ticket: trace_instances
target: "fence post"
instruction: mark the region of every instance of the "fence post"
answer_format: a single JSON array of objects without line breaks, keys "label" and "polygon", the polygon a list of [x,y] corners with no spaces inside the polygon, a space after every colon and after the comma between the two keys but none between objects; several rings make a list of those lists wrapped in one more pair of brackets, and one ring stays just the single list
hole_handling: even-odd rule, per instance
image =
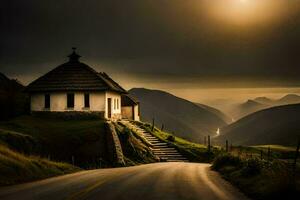
[{"label": "fence post", "polygon": [[162,132],[164,129],[164,124],[162,124],[161,129]]},{"label": "fence post", "polygon": [[156,119],[152,118],[152,130],[151,128],[152,132],[154,130],[154,126],[155,120]]},{"label": "fence post", "polygon": [[293,165],[293,174],[295,178],[296,176],[297,162],[297,161],[299,154],[300,143],[300,139],[298,139],[298,142],[295,154],[295,157]]},{"label": "fence post", "polygon": [[270,159],[271,151],[270,147],[268,147],[267,159],[270,163]]},{"label": "fence post", "polygon": [[228,140],[226,140],[226,152],[228,152]]},{"label": "fence post", "polygon": [[75,159],[73,155],[72,157],[72,165],[76,164],[75,163]]},{"label": "fence post", "polygon": [[211,150],[211,146],[210,135],[208,135],[208,152],[212,151]]}]

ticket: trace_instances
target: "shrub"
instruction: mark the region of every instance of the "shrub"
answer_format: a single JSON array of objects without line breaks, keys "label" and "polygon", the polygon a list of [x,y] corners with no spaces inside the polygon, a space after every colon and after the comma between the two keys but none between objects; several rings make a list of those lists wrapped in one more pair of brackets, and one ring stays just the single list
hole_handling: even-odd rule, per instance
[{"label": "shrub", "polygon": [[260,173],[263,166],[262,165],[261,161],[259,159],[255,158],[251,158],[246,160],[245,160],[243,164],[243,167],[241,171],[242,175],[247,176],[251,176],[256,175]]},{"label": "shrub", "polygon": [[229,154],[221,154],[214,159],[213,163],[212,168],[216,170],[220,170],[222,168],[227,166],[231,166],[240,167],[242,163],[241,159],[239,157]]},{"label": "shrub", "polygon": [[173,135],[169,135],[167,138],[168,141],[175,142],[175,137]]}]

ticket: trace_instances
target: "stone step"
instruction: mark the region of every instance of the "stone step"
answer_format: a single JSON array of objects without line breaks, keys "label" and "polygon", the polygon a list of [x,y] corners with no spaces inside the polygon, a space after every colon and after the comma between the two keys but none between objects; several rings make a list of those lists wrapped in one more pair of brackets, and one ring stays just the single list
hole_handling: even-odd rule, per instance
[{"label": "stone step", "polygon": [[153,151],[154,154],[178,154],[178,152],[176,151],[167,151],[161,150],[163,151]]},{"label": "stone step", "polygon": [[148,136],[152,136],[155,137],[153,135],[147,132],[143,131],[143,134]]},{"label": "stone step", "polygon": [[157,152],[153,154],[158,155],[162,155],[160,156],[167,155],[182,155],[177,152],[165,152],[167,153],[163,152]]},{"label": "stone step", "polygon": [[[159,142],[154,141],[150,141],[148,140],[146,141],[153,145],[158,144],[159,144]],[[151,147],[154,148],[156,147]],[[160,145],[158,145],[158,146],[159,146]]]},{"label": "stone step", "polygon": [[[149,138],[151,139],[148,138],[149,141],[157,141],[161,142],[159,139],[155,138]],[[146,137],[145,136],[145,138],[146,138]]]},{"label": "stone step", "polygon": [[153,140],[162,141],[156,138],[151,138],[143,136],[149,140]]},{"label": "stone step", "polygon": [[150,139],[158,139],[158,138],[150,136],[147,136],[143,135],[145,138]]},{"label": "stone step", "polygon": [[156,137],[143,135],[145,137],[149,139],[158,139]]},{"label": "stone step", "polygon": [[174,159],[179,160],[183,160],[187,158],[180,156],[157,156],[161,159],[165,159],[166,160],[171,159],[172,160]]},{"label": "stone step", "polygon": [[152,147],[157,148],[168,148],[168,146],[166,145],[158,145],[152,144],[151,143]]},{"label": "stone step", "polygon": [[160,143],[155,143],[155,145],[159,146],[160,145],[165,146],[163,145],[167,145],[169,144],[162,142],[158,142]]},{"label": "stone step", "polygon": [[157,152],[161,152],[166,153],[164,152],[170,153],[175,152],[175,153],[179,152],[175,149],[165,149],[161,148],[156,150],[152,150],[155,154]]},{"label": "stone step", "polygon": [[190,162],[187,160],[168,160],[165,162]]},{"label": "stone step", "polygon": [[171,147],[165,148],[161,148],[157,147],[159,148],[152,148],[152,151],[176,151],[176,152],[178,151],[174,148],[169,148]]},{"label": "stone step", "polygon": [[188,160],[184,157],[174,148],[169,146],[169,144],[165,142],[161,141],[161,140],[145,130],[133,124],[129,121],[122,121],[124,125],[133,130],[139,134],[148,142],[152,145],[151,149],[154,155],[158,156],[162,161],[171,162],[188,162]]}]

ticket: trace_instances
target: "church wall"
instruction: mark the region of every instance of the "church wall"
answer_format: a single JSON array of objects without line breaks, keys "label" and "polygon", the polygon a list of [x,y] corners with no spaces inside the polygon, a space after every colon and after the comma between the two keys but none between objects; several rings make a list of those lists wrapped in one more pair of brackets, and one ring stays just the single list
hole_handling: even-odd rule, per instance
[{"label": "church wall", "polygon": [[108,98],[111,98],[111,105],[112,119],[120,119],[121,117],[121,95],[118,93],[110,91],[108,91],[107,90],[106,95],[105,108],[106,106],[105,114],[105,118],[108,118]]},{"label": "church wall", "polygon": [[32,94],[31,97],[31,111],[53,111],[57,112],[74,111],[105,111],[105,92],[95,92],[89,93],[90,95],[90,108],[85,108],[84,105],[84,92],[74,92],[74,108],[67,108],[67,93],[63,92],[53,92],[48,94],[50,94],[50,109],[46,109],[43,107],[45,107],[44,103],[45,93],[40,93]]}]

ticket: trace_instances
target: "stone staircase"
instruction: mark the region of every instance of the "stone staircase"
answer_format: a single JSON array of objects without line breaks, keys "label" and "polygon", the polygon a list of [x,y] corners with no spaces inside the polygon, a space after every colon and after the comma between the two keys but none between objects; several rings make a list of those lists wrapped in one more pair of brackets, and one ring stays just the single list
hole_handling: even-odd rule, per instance
[{"label": "stone staircase", "polygon": [[154,155],[155,155],[163,162],[188,162],[188,159],[187,159],[178,152],[174,147],[170,147],[169,144],[161,140],[150,133],[134,124],[127,120],[122,120],[121,123],[128,127],[128,128],[133,130],[143,137],[147,142],[151,144],[151,149]]}]

